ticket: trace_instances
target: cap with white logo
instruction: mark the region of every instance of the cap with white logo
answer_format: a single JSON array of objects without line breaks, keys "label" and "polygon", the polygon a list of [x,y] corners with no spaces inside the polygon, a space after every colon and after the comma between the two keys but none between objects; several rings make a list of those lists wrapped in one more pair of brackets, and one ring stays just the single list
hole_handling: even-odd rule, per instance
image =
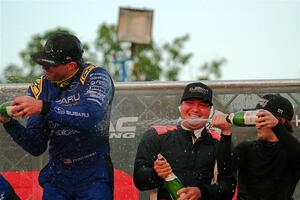
[{"label": "cap with white logo", "polygon": [[51,35],[47,41],[44,47],[43,51],[38,52],[31,55],[33,61],[44,66],[50,67],[55,66],[61,64],[65,64],[69,62],[74,61],[80,62],[82,58],[82,52],[83,54],[82,46],[80,41],[76,36],[66,33],[56,33],[52,35]]},{"label": "cap with white logo", "polygon": [[293,107],[290,101],[287,99],[283,97],[278,94],[274,95],[275,94],[267,94],[261,98],[256,106],[256,109],[262,109],[267,110],[273,114],[275,116],[284,117],[289,121],[291,121],[293,117],[294,113]]},{"label": "cap with white logo", "polygon": [[212,96],[213,94],[211,88],[210,88],[206,85],[200,82],[194,82],[196,83],[191,83],[189,84],[185,87],[184,92],[181,99],[181,102],[186,100],[193,99],[201,99],[205,101],[211,105],[213,105],[212,100]]}]

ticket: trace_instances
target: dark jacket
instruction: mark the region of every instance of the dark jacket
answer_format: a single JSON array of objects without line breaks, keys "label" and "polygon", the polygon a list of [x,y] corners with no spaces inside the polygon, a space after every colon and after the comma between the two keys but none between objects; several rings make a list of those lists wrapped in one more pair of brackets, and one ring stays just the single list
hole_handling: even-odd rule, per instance
[{"label": "dark jacket", "polygon": [[[183,182],[184,186],[194,186],[200,188],[202,195],[202,199],[231,199],[235,186],[235,180],[232,175],[230,168],[227,164],[230,163],[230,137],[222,136],[222,147],[217,149],[219,141],[213,138],[211,134],[205,129],[201,132],[201,136],[193,145],[192,140],[193,132],[184,130],[179,126],[155,126],[145,133],[138,147],[134,168],[134,183],[139,190],[148,190],[158,188],[158,199],[171,199],[165,187],[165,183],[163,179],[159,177],[153,168],[153,164],[156,159],[157,154],[161,153],[170,164],[175,175]],[[215,161],[218,157],[218,184],[210,184],[214,175],[214,169]]]},{"label": "dark jacket", "polygon": [[270,142],[259,140],[243,142],[236,146],[234,150],[234,155],[233,164],[234,168],[238,169],[238,199],[243,200],[291,200],[296,186],[299,180],[300,166],[300,143],[289,133],[287,131],[283,125],[280,124],[272,129],[278,138],[280,142]]}]

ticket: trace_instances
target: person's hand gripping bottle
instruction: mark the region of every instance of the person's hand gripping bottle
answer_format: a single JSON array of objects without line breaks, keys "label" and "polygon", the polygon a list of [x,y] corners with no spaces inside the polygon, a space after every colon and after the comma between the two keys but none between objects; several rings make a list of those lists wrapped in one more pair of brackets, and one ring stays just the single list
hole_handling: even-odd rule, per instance
[{"label": "person's hand gripping bottle", "polygon": [[4,102],[6,103],[2,103],[0,106],[0,114],[1,114],[6,117],[11,117],[12,114],[11,111],[13,107],[11,104],[11,102]]},{"label": "person's hand gripping bottle", "polygon": [[[167,191],[169,192],[173,200],[177,200],[180,196],[176,192],[185,186],[183,184],[176,175],[173,172],[165,178]],[[158,156],[158,159],[165,160],[166,160],[160,153]]]}]

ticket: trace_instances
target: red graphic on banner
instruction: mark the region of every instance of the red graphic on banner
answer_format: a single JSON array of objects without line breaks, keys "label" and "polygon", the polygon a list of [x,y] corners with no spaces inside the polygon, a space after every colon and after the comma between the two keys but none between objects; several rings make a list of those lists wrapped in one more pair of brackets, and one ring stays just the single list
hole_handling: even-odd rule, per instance
[{"label": "red graphic on banner", "polygon": [[[7,179],[13,187],[15,191],[19,196],[23,200],[42,200],[42,189],[39,185],[38,180],[39,171],[29,171],[27,172],[2,172],[3,176]],[[139,193],[133,183],[132,177],[123,171],[116,169],[114,171],[114,186],[115,184],[114,193],[114,200],[139,200]]]}]

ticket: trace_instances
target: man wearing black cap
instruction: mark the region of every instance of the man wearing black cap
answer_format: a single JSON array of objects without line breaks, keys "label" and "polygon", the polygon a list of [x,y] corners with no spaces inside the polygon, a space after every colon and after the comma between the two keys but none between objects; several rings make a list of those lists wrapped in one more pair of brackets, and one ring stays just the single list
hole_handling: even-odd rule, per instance
[{"label": "man wearing black cap", "polygon": [[[145,133],[139,144],[135,160],[134,169],[134,183],[139,190],[146,190],[157,189],[157,194],[154,195],[156,199],[165,200],[171,200],[170,194],[166,191],[165,179],[173,173],[182,181],[184,188],[178,190],[179,200],[183,200],[190,199],[194,200],[198,199],[223,200],[230,199],[233,195],[235,187],[235,180],[231,173],[230,158],[230,135],[231,129],[224,116],[213,116],[212,120],[212,124],[216,127],[222,130],[221,139],[220,144],[216,137],[221,137],[206,127],[207,121],[210,115],[212,103],[212,90],[207,86],[200,82],[196,82],[187,85],[184,90],[179,108],[181,116],[179,125],[159,126],[154,126]],[[212,184],[214,176],[214,169],[216,165],[216,160],[218,160],[218,180]]]},{"label": "man wearing black cap", "polygon": [[291,200],[296,186],[299,180],[300,174],[300,144],[298,140],[291,135],[292,129],[291,122],[294,112],[292,104],[285,98],[279,95],[268,94],[262,97],[255,108],[260,110],[257,115],[256,123],[257,135],[258,140],[243,142],[237,145],[234,150],[233,164],[234,168],[238,170],[238,199],[244,200]]},{"label": "man wearing black cap", "polygon": [[44,189],[43,200],[66,200],[82,199],[97,200],[107,200],[113,198],[113,168],[109,153],[109,129],[110,113],[114,92],[114,84],[108,72],[103,68],[88,64],[83,64],[82,57],[83,52],[81,43],[78,38],[73,35],[65,33],[57,33],[49,37],[42,51],[32,55],[32,60],[41,65],[45,75],[36,80],[28,89],[28,96],[17,97],[12,102],[13,107],[12,112],[14,117],[28,117],[26,127],[20,124],[17,120],[0,115],[0,120],[4,123],[4,127],[14,140],[26,151],[35,156],[39,156],[49,148],[49,163],[40,171],[39,182]]}]

